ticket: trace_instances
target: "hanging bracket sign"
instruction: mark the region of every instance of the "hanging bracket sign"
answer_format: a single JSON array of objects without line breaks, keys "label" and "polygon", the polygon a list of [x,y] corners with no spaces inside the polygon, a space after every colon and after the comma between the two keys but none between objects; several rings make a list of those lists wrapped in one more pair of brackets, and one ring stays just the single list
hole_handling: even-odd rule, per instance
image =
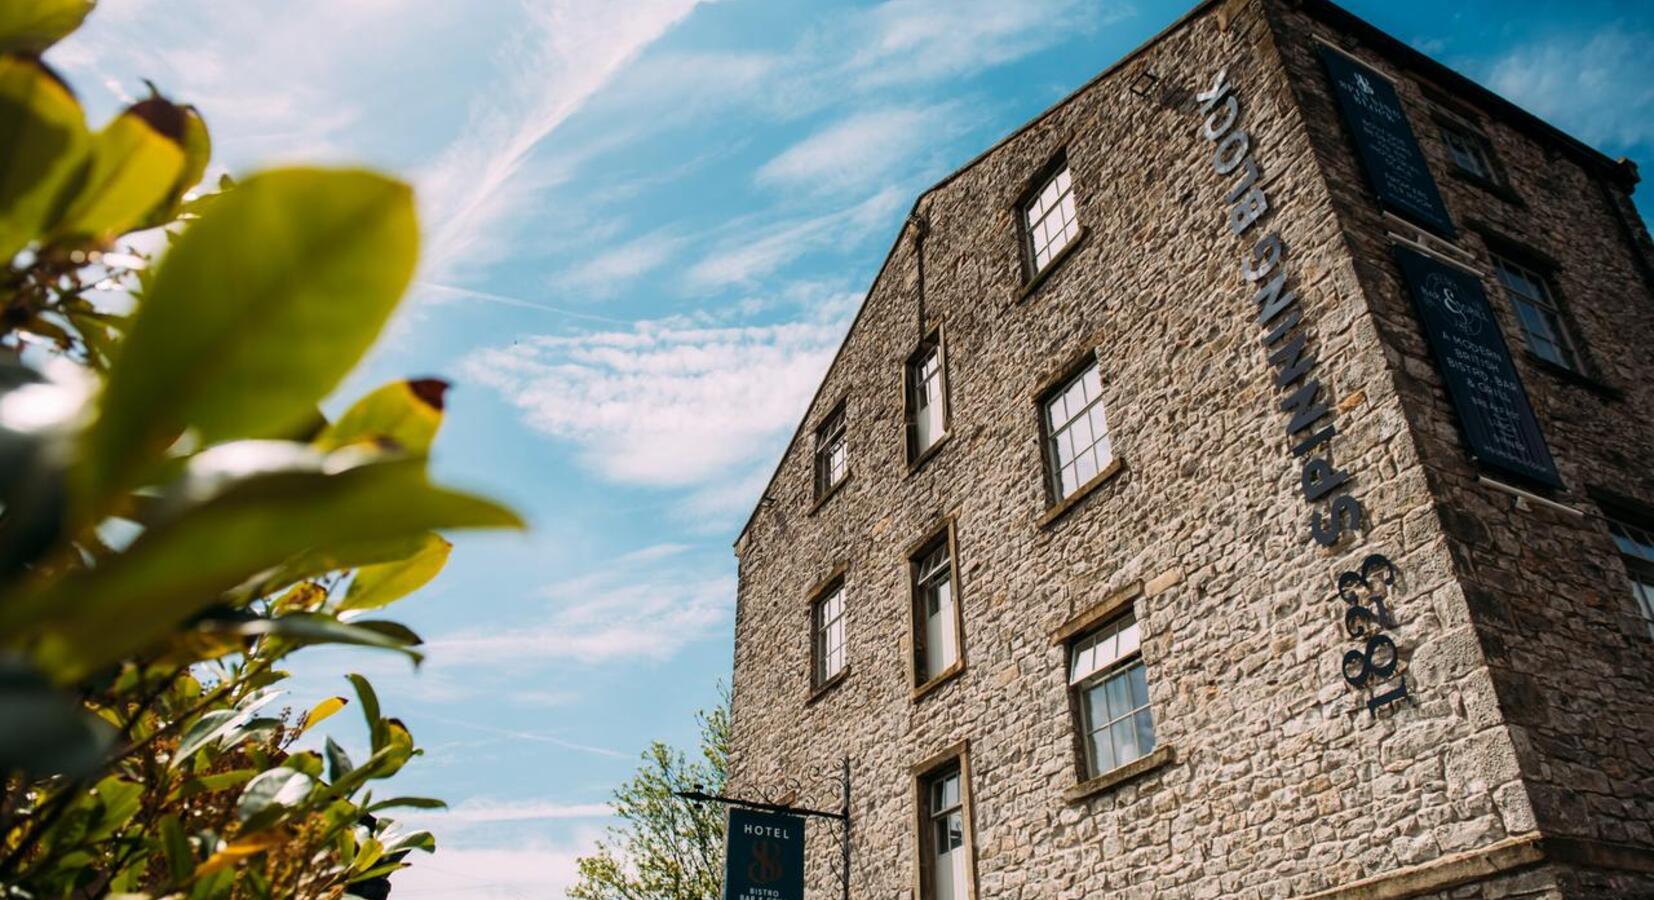
[{"label": "hanging bracket sign", "polygon": [[729,810],[726,849],[724,900],[804,900],[805,820],[800,816],[733,807]]}]

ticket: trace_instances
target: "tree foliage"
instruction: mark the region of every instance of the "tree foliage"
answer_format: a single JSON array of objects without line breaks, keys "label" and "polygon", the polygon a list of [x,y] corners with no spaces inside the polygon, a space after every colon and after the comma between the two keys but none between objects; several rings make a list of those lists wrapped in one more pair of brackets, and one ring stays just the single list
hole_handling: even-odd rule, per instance
[{"label": "tree foliage", "polygon": [[[268,171],[200,193],[212,146],[206,124],[194,109],[153,93],[93,132],[69,86],[38,57],[92,11],[91,0],[34,0],[0,5],[0,479],[0,897],[166,896],[192,898],[382,897],[410,850],[434,850],[433,836],[396,827],[395,809],[441,807],[440,800],[383,795],[383,784],[419,752],[406,726],[383,712],[368,680],[351,674],[349,690],[300,712],[278,706],[285,659],[306,646],[346,643],[420,657],[418,635],[380,611],[436,577],[450,552],[444,529],[521,527],[507,508],[430,483],[425,460],[441,421],[445,383],[431,379],[394,382],[368,394],[330,424],[318,408],[373,343],[413,276],[419,231],[408,186],[372,172],[297,168]],[[354,760],[332,736],[312,750],[319,726],[350,704],[360,709],[366,751]],[[134,251],[133,234],[163,235],[163,252]]]},{"label": "tree foliage", "polygon": [[716,805],[688,803],[673,795],[678,791],[701,790],[714,795],[723,793],[727,774],[730,739],[730,715],[727,697],[722,705],[700,716],[700,745],[698,757],[693,759],[659,741],[651,744],[636,775],[615,791],[613,807],[622,824],[612,827],[594,854],[578,860],[579,882],[567,892],[575,900],[719,900],[725,830],[725,811]]}]

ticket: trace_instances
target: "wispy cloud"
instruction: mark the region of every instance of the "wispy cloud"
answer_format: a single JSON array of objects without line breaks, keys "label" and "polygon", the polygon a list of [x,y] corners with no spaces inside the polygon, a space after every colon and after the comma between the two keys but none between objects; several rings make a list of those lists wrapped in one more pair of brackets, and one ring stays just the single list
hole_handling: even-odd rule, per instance
[{"label": "wispy cloud", "polygon": [[431,232],[422,263],[427,274],[441,278],[458,267],[479,265],[499,258],[504,252],[497,228],[525,208],[533,188],[519,177],[533,150],[646,46],[690,12],[699,0],[636,0],[620,15],[607,5],[563,2],[530,5],[530,25],[507,52],[507,83],[474,106],[466,132],[419,176]]},{"label": "wispy cloud", "polygon": [[602,297],[611,295],[639,277],[661,267],[686,243],[685,238],[664,232],[653,232],[625,242],[603,251],[557,276],[556,282],[568,289],[591,296]]},{"label": "wispy cloud", "polygon": [[589,666],[620,661],[634,666],[642,660],[668,660],[689,644],[723,632],[734,606],[735,578],[727,573],[694,574],[659,557],[652,561],[633,556],[626,565],[605,565],[592,573],[552,585],[543,592],[551,611],[543,621],[505,627],[471,630],[429,641],[430,655],[454,666],[509,666],[572,660]]},{"label": "wispy cloud", "polygon": [[687,275],[691,287],[716,288],[734,285],[751,284],[810,252],[846,241],[863,239],[869,232],[882,226],[884,234],[895,234],[895,223],[890,220],[904,200],[902,192],[894,186],[889,186],[851,206],[817,215],[743,224],[731,229],[736,233],[716,244],[712,250],[689,269]]},{"label": "wispy cloud", "polygon": [[573,445],[585,466],[614,481],[656,486],[684,486],[707,482],[768,453],[770,439],[793,426],[835,348],[842,325],[805,322],[763,326],[707,326],[682,318],[638,323],[632,328],[571,336],[542,336],[474,353],[460,367],[464,378],[496,389],[519,410],[528,426]]},{"label": "wispy cloud", "polygon": [[1589,143],[1622,147],[1654,141],[1654,57],[1648,50],[1654,43],[1654,32],[1616,26],[1591,34],[1560,34],[1513,49],[1484,67],[1484,81],[1494,90],[1541,117],[1555,123]]},{"label": "wispy cloud", "polygon": [[454,823],[470,824],[506,822],[578,820],[611,817],[614,811],[608,804],[570,804],[542,801],[499,800],[490,798],[473,797],[446,810],[406,815],[408,819],[432,819],[435,824],[446,825]]},{"label": "wispy cloud", "polygon": [[999,0],[953,0],[944,4],[925,0],[889,0],[870,9],[862,19],[848,26],[861,45],[848,64],[862,87],[879,87],[955,76],[1008,62],[1073,36],[1136,14],[1131,4],[1109,0],[1026,0],[1010,4]]},{"label": "wispy cloud", "polygon": [[566,843],[534,838],[516,840],[502,846],[482,847],[440,847],[433,858],[410,860],[415,864],[395,876],[395,897],[400,898],[441,898],[445,900],[518,900],[522,898],[561,897],[578,879],[577,859],[589,853],[599,834],[594,829]]},{"label": "wispy cloud", "polygon": [[481,732],[515,740],[546,744],[564,749],[570,750],[618,759],[630,758],[628,754],[602,747],[571,740],[555,735],[498,727],[479,722],[455,719],[450,717],[426,713],[423,718],[463,727],[468,730]]},{"label": "wispy cloud", "polygon": [[956,104],[887,107],[854,113],[835,122],[781,152],[757,171],[759,183],[817,190],[845,190],[880,185],[912,155],[937,146],[958,131],[960,107]]}]

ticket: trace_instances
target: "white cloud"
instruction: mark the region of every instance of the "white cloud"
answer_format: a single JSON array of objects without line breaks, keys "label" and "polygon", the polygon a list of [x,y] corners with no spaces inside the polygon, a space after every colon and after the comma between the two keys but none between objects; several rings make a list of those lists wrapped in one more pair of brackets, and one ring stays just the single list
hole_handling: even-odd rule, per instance
[{"label": "white cloud", "polygon": [[684,319],[640,322],[632,328],[571,336],[538,336],[472,354],[461,366],[462,377],[498,390],[534,429],[574,445],[583,464],[611,480],[644,485],[681,486],[705,483],[768,454],[770,440],[794,426],[842,335],[842,325],[801,322],[763,326],[707,326]]},{"label": "white cloud", "polygon": [[570,660],[589,665],[618,662],[634,665],[643,660],[666,660],[691,643],[726,632],[734,604],[736,580],[729,574],[694,575],[673,564],[651,568],[635,562],[624,566],[607,566],[591,574],[555,584],[544,592],[552,607],[549,616],[541,622],[460,633],[428,642],[429,655],[453,666],[473,665],[502,666]]},{"label": "white cloud", "polygon": [[599,253],[572,269],[560,274],[556,280],[565,287],[597,296],[608,296],[635,279],[662,266],[685,242],[683,238],[656,231],[636,238]]},{"label": "white cloud", "polygon": [[438,279],[456,268],[474,266],[500,258],[509,242],[496,230],[525,208],[534,188],[519,177],[533,149],[643,49],[691,11],[699,0],[634,0],[621,15],[608,5],[560,1],[529,6],[532,23],[505,60],[511,74],[507,84],[489,93],[473,107],[471,120],[464,133],[418,179],[431,232],[423,260],[425,271]]},{"label": "white cloud", "polygon": [[439,828],[453,823],[470,824],[505,822],[578,820],[611,817],[614,811],[606,804],[568,804],[543,801],[515,801],[473,797],[444,811],[420,812],[403,816],[409,820],[430,820],[428,827]]},{"label": "white cloud", "polygon": [[592,830],[566,845],[540,840],[529,840],[514,846],[466,847],[440,847],[432,857],[416,853],[410,861],[411,867],[393,876],[393,895],[400,900],[429,897],[447,900],[520,900],[566,896],[564,892],[578,881],[577,859],[593,851],[598,834]]},{"label": "white cloud", "polygon": [[890,0],[870,9],[863,20],[851,26],[861,46],[849,65],[863,87],[882,87],[956,76],[1003,64],[1086,31],[1135,15],[1132,5],[1112,0],[1022,0],[1013,4],[998,0],[952,0],[943,4],[930,0]]},{"label": "white cloud", "polygon": [[82,29],[51,51],[51,59],[78,81],[89,78],[107,93],[90,98],[95,107],[131,102],[146,91],[138,78],[149,77],[167,94],[200,107],[212,132],[218,160],[243,165],[252,160],[339,160],[351,156],[348,134],[362,116],[359,64],[412,33],[440,26],[450,13],[437,4],[419,4],[404,15],[388,19],[375,4],[305,0],[282,4],[183,2],[161,4],[129,1],[100,4]]},{"label": "white cloud", "polygon": [[1485,83],[1510,100],[1592,144],[1623,147],[1654,140],[1654,58],[1647,50],[1654,45],[1654,34],[1614,26],[1594,34],[1553,36],[1512,50],[1485,67]]},{"label": "white cloud", "polygon": [[952,121],[958,109],[950,105],[923,107],[889,107],[855,113],[834,123],[786,149],[759,169],[756,176],[759,183],[818,189],[863,188],[881,183],[911,156],[948,139],[956,130]]},{"label": "white cloud", "polygon": [[629,552],[620,557],[616,562],[627,563],[651,562],[671,557],[678,556],[691,549],[691,545],[679,543],[660,543]]},{"label": "white cloud", "polygon": [[882,229],[883,233],[894,234],[896,223],[891,219],[904,200],[901,190],[891,185],[852,206],[815,216],[743,225],[734,237],[724,240],[688,270],[690,285],[701,288],[715,288],[738,284],[750,284],[814,250],[860,239],[873,229]]}]

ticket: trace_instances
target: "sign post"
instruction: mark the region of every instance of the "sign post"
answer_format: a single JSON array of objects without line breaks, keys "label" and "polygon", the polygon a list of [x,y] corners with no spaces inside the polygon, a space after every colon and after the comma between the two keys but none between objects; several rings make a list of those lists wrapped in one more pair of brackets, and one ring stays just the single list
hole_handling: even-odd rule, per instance
[{"label": "sign post", "polygon": [[725,870],[724,900],[803,900],[805,819],[801,816],[730,807],[728,817]]}]

